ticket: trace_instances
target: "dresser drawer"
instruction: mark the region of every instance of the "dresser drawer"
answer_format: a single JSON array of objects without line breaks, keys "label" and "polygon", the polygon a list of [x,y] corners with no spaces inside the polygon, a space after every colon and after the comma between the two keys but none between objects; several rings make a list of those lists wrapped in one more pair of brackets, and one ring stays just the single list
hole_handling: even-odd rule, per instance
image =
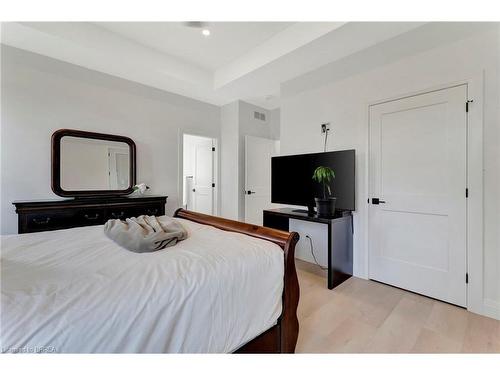
[{"label": "dresser drawer", "polygon": [[162,206],[155,204],[146,204],[142,205],[124,207],[108,208],[106,211],[106,219],[118,219],[123,220],[127,218],[136,217],[143,215],[158,216],[164,214],[164,209]]},{"label": "dresser drawer", "polygon": [[77,226],[74,222],[74,212],[66,212],[56,211],[54,212],[46,211],[42,213],[30,213],[21,215],[20,219],[23,223],[24,230],[19,233],[32,232],[36,232],[53,230],[64,229]]},{"label": "dresser drawer", "polygon": [[122,206],[120,207],[111,207],[106,209],[106,220],[113,219],[117,219],[124,220],[124,219],[138,216],[138,207],[134,206]]},{"label": "dresser drawer", "polygon": [[164,205],[142,205],[144,206],[137,207],[137,216],[143,215],[154,216],[159,216],[164,215]]},{"label": "dresser drawer", "polygon": [[75,220],[78,224],[78,226],[85,226],[98,225],[102,224],[106,221],[105,214],[105,210],[101,208],[102,209],[84,209],[76,211]]}]

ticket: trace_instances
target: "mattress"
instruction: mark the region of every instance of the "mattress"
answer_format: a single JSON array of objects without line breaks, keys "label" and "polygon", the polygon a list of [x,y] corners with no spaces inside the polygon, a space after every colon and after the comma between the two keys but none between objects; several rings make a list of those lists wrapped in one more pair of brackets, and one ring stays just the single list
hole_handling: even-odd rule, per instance
[{"label": "mattress", "polygon": [[283,252],[279,246],[270,242],[177,218],[188,231],[189,237],[175,246],[152,253],[138,254],[122,249],[104,235],[102,226],[95,226],[28,234],[1,236],[1,342],[2,352],[111,353],[225,353],[235,350],[274,325],[281,313],[284,269]]}]

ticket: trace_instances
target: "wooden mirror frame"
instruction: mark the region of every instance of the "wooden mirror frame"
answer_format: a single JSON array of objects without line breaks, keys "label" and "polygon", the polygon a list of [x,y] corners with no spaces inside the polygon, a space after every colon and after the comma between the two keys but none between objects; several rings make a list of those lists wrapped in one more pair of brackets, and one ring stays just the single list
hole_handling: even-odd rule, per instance
[{"label": "wooden mirror frame", "polygon": [[[133,187],[136,183],[136,146],[134,141],[130,138],[123,136],[91,132],[69,129],[60,129],[53,133],[51,140],[52,147],[51,160],[51,187],[53,192],[58,195],[64,197],[81,197],[106,196],[127,195],[133,192]],[[61,139],[66,136],[95,139],[126,143],[129,147],[130,157],[130,173],[129,178],[130,184],[128,188],[124,190],[64,190],[61,186]]]}]

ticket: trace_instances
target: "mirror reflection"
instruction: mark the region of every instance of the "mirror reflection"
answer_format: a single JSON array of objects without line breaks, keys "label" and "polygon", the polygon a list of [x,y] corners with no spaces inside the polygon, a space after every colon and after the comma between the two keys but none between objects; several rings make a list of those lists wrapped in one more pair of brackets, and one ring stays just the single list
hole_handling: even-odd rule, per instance
[{"label": "mirror reflection", "polygon": [[61,188],[68,191],[83,190],[124,190],[130,187],[130,151],[128,143],[112,141],[68,136],[61,137],[61,154],[60,158],[61,166]]}]

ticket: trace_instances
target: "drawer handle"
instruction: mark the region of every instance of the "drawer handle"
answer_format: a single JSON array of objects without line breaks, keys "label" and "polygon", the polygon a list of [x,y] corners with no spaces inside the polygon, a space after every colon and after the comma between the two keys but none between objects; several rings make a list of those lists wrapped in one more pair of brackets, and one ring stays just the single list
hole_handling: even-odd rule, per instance
[{"label": "drawer handle", "polygon": [[99,218],[99,214],[97,212],[94,216],[90,216],[87,214],[84,215],[85,219],[90,220],[95,220]]},{"label": "drawer handle", "polygon": [[118,219],[120,219],[125,216],[125,214],[123,211],[119,213],[118,214],[114,212],[111,213],[113,214],[111,214],[113,218]]},{"label": "drawer handle", "polygon": [[50,217],[48,217],[44,220],[39,220],[35,218],[32,219],[33,223],[34,223],[38,225],[44,225],[49,223],[50,219]]},{"label": "drawer handle", "polygon": [[158,213],[158,209],[156,208],[154,209],[147,209],[147,214],[150,215],[156,215]]}]

